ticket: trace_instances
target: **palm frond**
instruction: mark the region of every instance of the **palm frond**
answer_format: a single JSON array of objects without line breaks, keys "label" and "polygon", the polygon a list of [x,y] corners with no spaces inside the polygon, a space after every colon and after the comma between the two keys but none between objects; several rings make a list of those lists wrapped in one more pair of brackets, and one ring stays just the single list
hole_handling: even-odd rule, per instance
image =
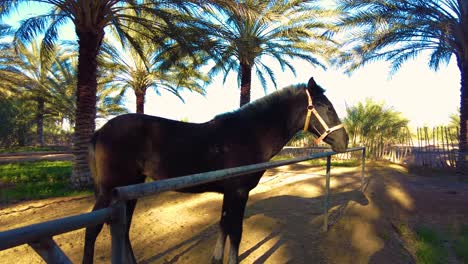
[{"label": "palm frond", "polygon": [[464,39],[464,34],[460,34],[464,29],[461,1],[449,0],[427,0],[423,1],[395,0],[374,1],[362,0],[351,1],[347,0],[339,0],[339,7],[344,13],[338,25],[342,32],[348,32],[346,45],[353,48],[343,53],[339,62],[344,65],[347,72],[351,72],[361,66],[378,59],[383,59],[392,62],[392,73],[400,68],[405,61],[413,58],[425,50],[431,51],[431,56],[428,63],[431,68],[438,69],[441,62],[449,62],[452,53],[460,57],[466,50]]}]

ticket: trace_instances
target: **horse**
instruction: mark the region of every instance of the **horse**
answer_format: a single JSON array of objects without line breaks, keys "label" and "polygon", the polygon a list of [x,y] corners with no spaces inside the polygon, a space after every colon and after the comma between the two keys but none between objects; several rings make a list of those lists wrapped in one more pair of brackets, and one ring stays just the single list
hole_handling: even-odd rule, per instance
[{"label": "horse", "polygon": [[[307,84],[291,85],[255,101],[245,105],[237,110],[219,115],[204,123],[194,123],[182,122],[141,114],[125,114],[112,119],[94,133],[89,148],[89,163],[94,182],[96,201],[92,211],[107,207],[111,204],[111,190],[116,187],[141,183],[148,177],[158,180],[269,161],[301,129],[311,132],[317,136],[317,142],[323,140],[336,152],[346,151],[348,141],[348,136],[333,106],[324,93],[323,89],[311,77]],[[227,237],[229,237],[229,247],[228,264],[238,263],[238,253],[241,240],[244,213],[250,190],[256,187],[265,170],[244,176],[182,189],[177,191],[190,193],[207,192],[216,192],[224,194],[218,236],[211,259],[211,263],[222,263]],[[104,224],[86,228],[83,263],[93,263],[95,241]],[[135,263],[136,261],[130,242],[129,233],[132,217],[137,200],[127,200],[126,263]]]}]

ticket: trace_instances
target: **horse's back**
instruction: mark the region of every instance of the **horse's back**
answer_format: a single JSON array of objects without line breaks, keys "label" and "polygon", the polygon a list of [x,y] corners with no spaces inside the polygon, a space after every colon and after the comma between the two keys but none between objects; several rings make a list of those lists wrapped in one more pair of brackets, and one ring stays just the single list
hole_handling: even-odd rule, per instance
[{"label": "horse's back", "polygon": [[[225,121],[220,125],[216,122],[198,124],[175,121],[158,117],[138,114],[128,114],[114,118],[95,133],[94,155],[96,167],[94,177],[95,183],[102,188],[109,190],[115,187],[138,183],[142,182],[146,176],[156,180],[176,177],[232,167],[240,166],[262,161],[256,153],[257,148],[252,141],[246,144],[248,136],[239,134],[239,125],[229,124]],[[245,183],[246,180],[232,179],[227,182],[222,182],[199,186],[182,190],[189,192],[201,192],[208,191],[223,192],[225,186],[233,187]],[[255,186],[257,181],[255,181],[250,185]]]},{"label": "horse's back", "polygon": [[[114,187],[138,183],[144,180],[146,170],[156,170],[160,160],[160,153],[164,146],[169,144],[169,137],[179,130],[186,126],[180,122],[152,116],[137,114],[129,114],[115,117],[107,123],[95,133],[92,144],[95,168],[93,174],[94,180],[96,185],[109,190]],[[91,159],[90,163],[94,163]]]}]

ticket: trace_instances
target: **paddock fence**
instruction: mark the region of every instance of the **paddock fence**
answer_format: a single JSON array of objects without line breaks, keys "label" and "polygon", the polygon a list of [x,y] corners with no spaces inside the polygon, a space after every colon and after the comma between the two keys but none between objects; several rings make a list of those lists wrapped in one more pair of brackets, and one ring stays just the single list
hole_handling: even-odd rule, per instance
[{"label": "paddock fence", "polygon": [[[286,146],[276,155],[281,156],[283,156],[291,158],[305,156],[313,155],[330,151],[330,148],[325,146],[300,147],[290,146]],[[344,152],[342,153],[338,153],[332,156],[334,161],[335,160],[342,160],[359,159],[361,158],[360,153],[354,152]],[[368,154],[367,157],[369,157]]]},{"label": "paddock fence", "polygon": [[417,129],[417,141],[413,149],[413,153],[414,153],[412,162],[421,166],[433,168],[455,168],[457,159],[458,149],[458,141],[460,133],[459,128],[441,127],[435,127],[431,129],[426,127]]},{"label": "paddock fence", "polygon": [[431,168],[455,168],[458,154],[458,145],[459,129],[456,127],[448,127],[440,126],[438,127],[420,127],[416,129],[416,133],[413,138],[409,137],[404,141],[397,144],[388,144],[382,147],[381,149],[375,157],[378,160],[386,160],[391,162],[413,166]]},{"label": "paddock fence", "polygon": [[[368,137],[352,140],[352,145],[357,144],[366,146],[366,151],[367,159],[373,160],[384,161],[411,166],[435,169],[454,169],[458,160],[459,142],[460,131],[458,127],[438,126],[432,127],[418,127],[413,131],[406,127],[400,129],[398,138],[389,139],[384,137]],[[323,143],[317,146],[309,147],[305,147],[311,145],[314,136],[304,136],[292,142],[280,152],[280,155],[291,157],[323,152],[328,148]],[[356,153],[341,153],[332,157],[334,160],[340,160],[357,159]]]},{"label": "paddock fence", "polygon": [[[30,246],[48,263],[72,263],[66,255],[53,239],[54,236],[75,230],[101,224],[106,222],[110,224],[111,238],[111,260],[113,264],[125,263],[127,245],[125,237],[126,223],[126,201],[164,192],[237,177],[256,172],[309,160],[323,158],[327,158],[325,181],[325,197],[323,206],[324,221],[322,231],[328,231],[328,212],[330,200],[331,157],[340,154],[332,151],[321,152],[303,157],[299,157],[286,160],[273,161],[226,169],[196,174],[163,180],[115,188],[113,192],[113,202],[111,206],[106,208],[87,213],[58,219],[0,232],[0,250],[3,250],[25,244]],[[361,187],[364,186],[365,178],[366,147],[349,148],[345,153],[361,151]]]}]

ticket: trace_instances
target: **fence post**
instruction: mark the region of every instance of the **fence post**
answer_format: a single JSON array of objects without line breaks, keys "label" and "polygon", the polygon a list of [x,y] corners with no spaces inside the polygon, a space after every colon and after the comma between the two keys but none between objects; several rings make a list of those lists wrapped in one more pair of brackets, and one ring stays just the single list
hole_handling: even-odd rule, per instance
[{"label": "fence post", "polygon": [[322,227],[323,232],[327,232],[328,230],[328,208],[329,204],[330,184],[330,175],[331,159],[331,155],[327,156],[326,173],[326,180],[325,191],[324,210],[324,218],[323,229]]},{"label": "fence post", "polygon": [[61,263],[61,264],[65,263],[69,264],[73,263],[70,260],[57,244],[55,242],[52,238],[53,237],[47,237],[34,242],[29,243],[30,246],[44,259],[46,263]]},{"label": "fence post", "polygon": [[127,249],[125,233],[126,233],[126,205],[125,201],[119,201],[113,205],[114,213],[110,224],[111,238],[111,251],[112,249],[111,262],[113,264],[121,264],[125,263],[125,259],[127,255]]}]

